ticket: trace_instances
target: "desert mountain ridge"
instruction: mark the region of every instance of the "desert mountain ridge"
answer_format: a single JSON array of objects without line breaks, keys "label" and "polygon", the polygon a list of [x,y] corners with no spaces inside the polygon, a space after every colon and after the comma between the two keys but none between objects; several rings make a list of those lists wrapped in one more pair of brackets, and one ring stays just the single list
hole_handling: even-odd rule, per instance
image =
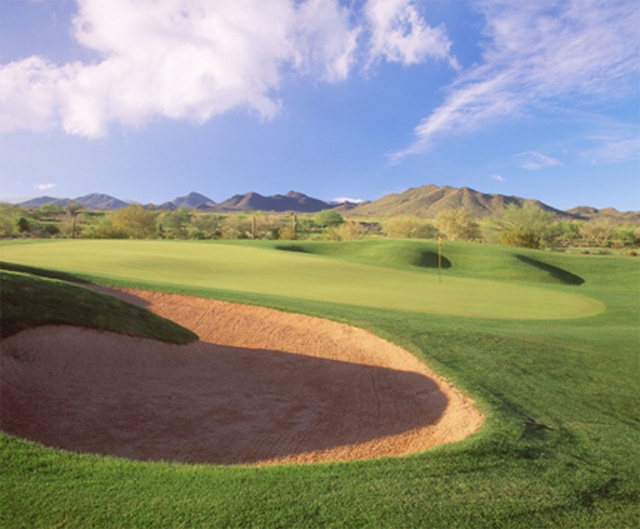
[{"label": "desert mountain ridge", "polygon": [[[300,192],[290,191],[284,195],[279,194],[267,196],[254,192],[235,195],[222,202],[217,203],[203,194],[193,192],[158,205],[151,204],[147,206],[162,210],[174,210],[180,207],[215,213],[251,212],[260,211],[314,213],[327,209],[333,209],[347,216],[379,218],[403,215],[410,215],[431,219],[443,210],[465,208],[477,219],[489,216],[500,216],[506,207],[511,204],[522,206],[537,206],[562,219],[588,219],[604,217],[618,220],[636,222],[640,221],[640,212],[620,212],[614,208],[599,209],[587,206],[581,206],[564,211],[552,207],[537,200],[505,195],[482,193],[467,187],[458,187],[429,185],[408,189],[401,193],[388,194],[376,200],[356,204],[347,202],[341,203],[330,202],[310,197]],[[106,194],[93,193],[72,199],[46,196],[31,199],[18,204],[27,207],[39,207],[45,204],[52,204],[64,207],[70,203],[78,203],[90,210],[116,210],[132,204]]]}]

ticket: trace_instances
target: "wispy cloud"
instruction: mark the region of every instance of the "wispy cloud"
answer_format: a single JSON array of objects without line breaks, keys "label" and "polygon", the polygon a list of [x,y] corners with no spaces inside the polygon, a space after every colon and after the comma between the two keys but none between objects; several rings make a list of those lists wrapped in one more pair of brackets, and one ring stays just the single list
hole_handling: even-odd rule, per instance
[{"label": "wispy cloud", "polygon": [[416,126],[414,143],[390,156],[392,161],[397,161],[408,155],[429,150],[441,135],[452,132],[470,132],[497,122],[516,119],[525,115],[542,104],[548,104],[553,99],[560,100],[559,104],[578,105],[586,98],[618,98],[635,89],[640,65],[636,45],[640,3],[623,0],[555,0],[528,2],[512,2],[504,0],[480,0],[475,3],[486,19],[486,35],[489,39],[480,64],[462,73],[450,87],[444,102]]},{"label": "wispy cloud", "polygon": [[536,170],[563,165],[559,160],[535,151],[527,151],[514,155],[521,167],[528,170]]},{"label": "wispy cloud", "polygon": [[500,182],[505,182],[506,180],[504,176],[500,174],[495,174],[491,176],[491,178],[492,180]]},{"label": "wispy cloud", "polygon": [[449,52],[450,44],[443,28],[430,28],[411,0],[373,0],[345,5],[338,0],[140,0],[77,0],[79,8],[73,23],[73,34],[80,43],[101,56],[96,63],[52,64],[46,57],[34,56],[0,66],[0,131],[19,129],[44,130],[58,126],[68,133],[90,137],[104,136],[112,122],[135,127],[142,126],[155,118],[184,119],[199,123],[233,109],[248,110],[262,119],[270,119],[277,115],[282,105],[276,94],[288,76],[309,76],[327,82],[338,82],[345,79],[359,63],[363,71],[373,62],[381,60],[413,65],[430,57],[456,64]]},{"label": "wispy cloud", "polygon": [[623,162],[640,159],[640,136],[628,138],[616,136],[595,136],[588,139],[598,145],[582,152],[581,156],[587,159],[592,163],[596,164],[600,163]]},{"label": "wispy cloud", "polygon": [[58,185],[54,183],[39,183],[34,185],[34,188],[39,191],[46,191],[54,188]]}]

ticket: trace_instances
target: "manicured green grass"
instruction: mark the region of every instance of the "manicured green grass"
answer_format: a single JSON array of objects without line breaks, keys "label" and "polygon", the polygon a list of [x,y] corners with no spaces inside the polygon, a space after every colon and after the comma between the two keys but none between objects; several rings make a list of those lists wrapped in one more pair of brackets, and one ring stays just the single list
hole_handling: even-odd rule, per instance
[{"label": "manicured green grass", "polygon": [[[2,260],[39,267],[45,263],[48,268],[98,276],[107,276],[112,280],[127,282],[145,282],[171,288],[242,292],[340,304],[407,311],[496,318],[551,319],[589,316],[600,312],[604,307],[594,299],[570,290],[561,291],[541,284],[513,282],[506,286],[492,278],[465,277],[459,274],[449,274],[444,278],[435,273],[424,273],[420,267],[390,269],[378,264],[387,264],[379,255],[385,251],[385,246],[375,245],[377,252],[360,262],[330,259],[311,253],[275,251],[272,246],[211,243],[148,241],[81,241],[65,240],[43,244],[10,244],[2,248]],[[393,257],[400,255],[397,248],[390,245],[386,254]],[[324,248],[307,244],[307,248]]]},{"label": "manicured green grass", "polygon": [[158,316],[142,308],[122,301],[114,297],[101,294],[76,285],[54,279],[47,279],[20,272],[0,271],[0,285],[2,308],[2,325],[0,329],[0,336],[4,338],[20,331],[37,325],[58,324],[89,326],[93,328],[114,330],[125,334],[158,339],[174,343],[187,343],[198,339],[194,333],[172,322]]},{"label": "manicured green grass", "polygon": [[[323,298],[296,297],[296,290],[279,293],[224,290],[194,284],[179,288],[177,278],[160,279],[164,252],[158,242],[155,277],[126,276],[117,266],[112,281],[160,288],[212,295],[328,317],[363,326],[409,349],[477,401],[487,418],[482,431],[465,441],[409,457],[336,464],[263,467],[221,467],[137,462],[59,451],[1,435],[1,527],[521,527],[630,528],[639,526],[640,478],[640,391],[639,384],[640,259],[617,257],[570,256],[476,245],[446,244],[445,254],[452,265],[442,273],[442,280],[482,278],[505,290],[526,286],[561,295],[577,295],[596,300],[604,309],[597,314],[561,319],[534,319],[456,315],[418,310],[398,310],[358,303],[335,303]],[[314,277],[317,283],[340,275],[338,268],[366,271],[377,269],[389,275],[410,273],[414,280],[437,282],[437,270],[428,267],[429,258],[413,264],[397,257],[435,248],[388,241],[391,257],[384,258],[384,241],[326,249],[325,256],[292,252],[310,263],[331,262],[331,274]],[[252,258],[292,253],[276,251],[276,243],[196,246],[208,257],[208,248]],[[115,260],[107,261],[102,269],[87,257],[82,265],[66,267],[43,260],[37,265],[107,278]],[[191,247],[169,243],[174,257],[198,254]],[[218,271],[219,281],[235,271]],[[2,259],[10,261],[7,249],[3,244]],[[511,271],[518,279],[500,278]],[[51,243],[38,245],[42,254]]]}]

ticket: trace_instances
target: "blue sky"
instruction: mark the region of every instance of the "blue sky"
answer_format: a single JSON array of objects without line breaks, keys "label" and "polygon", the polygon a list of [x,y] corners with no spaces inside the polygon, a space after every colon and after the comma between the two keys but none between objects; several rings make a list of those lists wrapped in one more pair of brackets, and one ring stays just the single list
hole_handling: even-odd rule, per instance
[{"label": "blue sky", "polygon": [[268,195],[295,190],[325,200],[342,198],[370,200],[431,183],[538,199],[562,210],[581,205],[640,211],[640,3],[635,0],[468,0],[109,0],[0,0],[0,200],[48,195],[71,198],[98,191],[131,201],[160,203],[196,190],[218,202],[249,190]]}]

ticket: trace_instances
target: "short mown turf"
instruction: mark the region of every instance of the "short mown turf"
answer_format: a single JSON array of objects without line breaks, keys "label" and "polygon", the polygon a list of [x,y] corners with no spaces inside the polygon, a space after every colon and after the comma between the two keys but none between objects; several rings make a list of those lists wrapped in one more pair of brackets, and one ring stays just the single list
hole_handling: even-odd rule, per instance
[{"label": "short mown turf", "polygon": [[[495,249],[485,246],[484,251],[494,258],[484,263],[484,268],[497,267],[492,276],[476,277],[463,274],[465,257],[445,255],[451,269],[439,274],[431,267],[414,266],[394,267],[384,266],[401,259],[411,264],[415,253],[428,256],[430,250],[410,244],[368,245],[347,244],[339,255],[341,260],[326,258],[335,246],[305,244],[306,252],[274,251],[288,246],[269,245],[154,241],[121,241],[61,240],[44,244],[32,243],[6,245],[2,251],[2,260],[33,266],[42,266],[68,272],[107,277],[112,281],[187,291],[238,292],[403,311],[509,319],[547,319],[580,317],[594,315],[604,310],[602,304],[574,289],[560,290],[540,281],[554,275],[510,255],[505,266],[504,254],[495,255]],[[501,278],[500,270],[518,265],[527,270],[518,281],[511,277]],[[446,251],[451,254],[460,245],[453,245]],[[361,253],[353,252],[351,248],[359,248]],[[360,259],[343,259],[355,255]],[[474,254],[477,248],[468,246]]]},{"label": "short mown turf", "polygon": [[[437,251],[436,243],[377,241],[341,246],[303,247],[291,253],[276,249],[277,243],[208,244],[156,243],[137,246],[138,255],[125,266],[105,257],[101,266],[82,244],[70,241],[67,246],[56,243],[1,246],[3,260],[69,272],[89,279],[191,293],[265,305],[327,317],[365,327],[409,349],[477,401],[487,419],[482,431],[465,441],[409,457],[336,464],[263,467],[221,467],[137,462],[58,451],[4,435],[0,437],[1,451],[0,526],[7,527],[516,527],[632,528],[640,526],[640,461],[637,455],[640,444],[640,333],[640,260],[627,257],[570,256],[480,245],[446,244],[445,255],[451,264],[441,275],[443,286],[453,279],[486,280],[499,289],[530,287],[562,297],[593,300],[599,310],[563,318],[525,319],[517,306],[495,308],[487,317],[405,308],[399,309],[355,301],[336,303],[308,292],[320,290],[327,278],[354,277],[351,272],[379,271],[368,277],[394,276],[438,284],[438,274],[428,253],[415,260],[416,253]],[[245,289],[219,288],[218,284],[239,285],[238,271],[219,265],[209,284],[181,285],[175,276],[177,263],[189,270],[187,277],[207,277],[206,261],[235,263],[242,256],[272,265],[292,255],[303,258],[287,271],[295,288],[270,294],[255,277],[247,277]],[[48,245],[83,258],[79,261],[51,261]],[[358,283],[361,297],[367,299],[365,276]],[[191,269],[182,259],[199,255]],[[26,253],[8,251],[14,247],[33,248]],[[246,263],[242,270],[255,272],[255,263]],[[313,289],[304,286],[305,281],[318,283]],[[393,255],[384,257],[385,243]],[[319,263],[330,263],[322,274]]]}]

